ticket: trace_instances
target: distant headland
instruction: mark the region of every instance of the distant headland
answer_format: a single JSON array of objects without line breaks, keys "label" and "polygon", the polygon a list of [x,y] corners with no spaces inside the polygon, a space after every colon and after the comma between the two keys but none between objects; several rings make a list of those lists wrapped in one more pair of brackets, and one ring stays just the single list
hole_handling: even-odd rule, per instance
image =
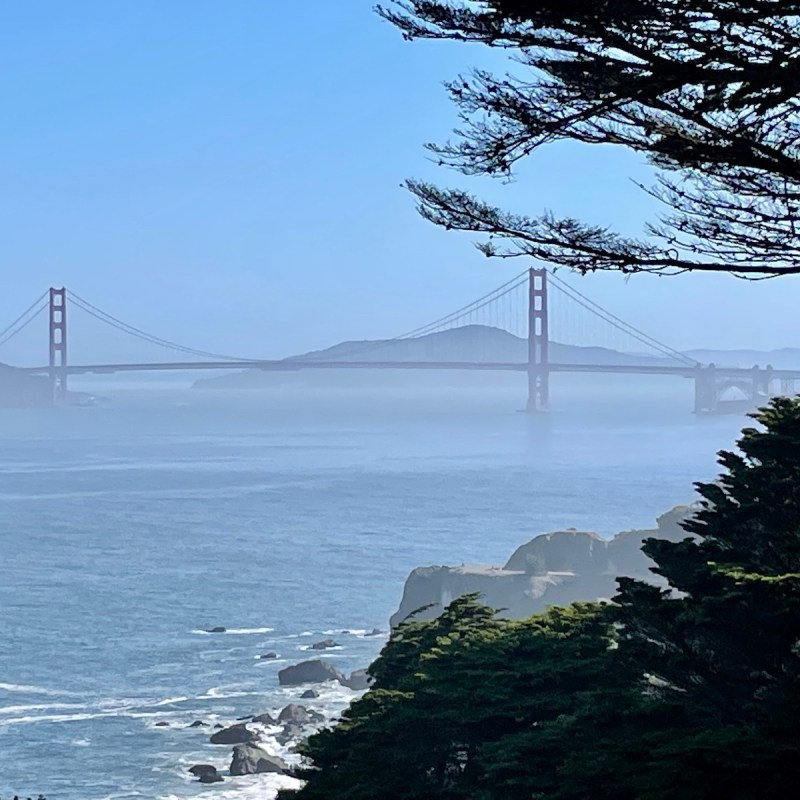
[{"label": "distant headland", "polygon": [[[325,349],[312,351],[286,359],[297,361],[308,360],[377,362],[474,361],[503,363],[508,362],[524,363],[527,359],[528,341],[496,327],[469,325],[408,339],[345,341]],[[298,372],[263,372],[259,370],[242,370],[197,380],[192,388],[207,390],[224,389],[251,390],[266,389],[312,381],[316,384],[341,380],[341,374]],[[656,366],[670,362],[667,358],[635,353],[627,353],[603,347],[577,346],[550,341],[550,358],[552,362],[564,364],[610,364],[628,366]],[[795,368],[800,362],[800,348],[786,348],[767,352],[744,350],[721,351],[708,349],[688,351],[684,354],[702,363],[714,363],[721,366],[750,368],[754,363],[771,364],[776,368]],[[408,375],[389,379],[385,373],[379,375],[353,370],[348,372],[348,382],[384,383],[388,380],[408,381]],[[476,383],[497,383],[497,375],[472,373],[471,380]],[[441,376],[417,374],[413,380],[442,380]]]}]

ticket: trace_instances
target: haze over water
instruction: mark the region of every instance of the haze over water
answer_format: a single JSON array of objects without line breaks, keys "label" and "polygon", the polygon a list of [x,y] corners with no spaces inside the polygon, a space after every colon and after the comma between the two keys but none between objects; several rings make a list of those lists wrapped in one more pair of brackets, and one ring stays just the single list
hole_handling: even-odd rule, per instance
[{"label": "haze over water", "polygon": [[[643,382],[631,386],[635,403],[626,405],[624,392],[587,393],[585,386],[554,385],[552,412],[539,418],[517,413],[524,392],[386,391],[305,393],[297,390],[258,394],[117,391],[109,407],[0,412],[0,533],[3,557],[0,586],[0,796],[43,792],[50,799],[197,797],[204,787],[188,782],[187,767],[200,761],[227,767],[231,748],[207,745],[208,729],[186,729],[194,719],[227,723],[240,716],[279,708],[298,692],[277,689],[277,669],[306,657],[302,646],[331,634],[343,647],[326,654],[345,670],[363,667],[377,654],[383,640],[362,635],[374,627],[386,629],[409,571],[420,564],[503,563],[515,547],[540,532],[571,526],[610,533],[652,525],[656,515],[692,498],[691,481],[715,476],[714,451],[731,445],[744,418],[694,418],[687,386]],[[217,792],[262,793],[270,778],[252,776],[226,780]],[[340,711],[351,695],[343,690],[322,695],[319,708]],[[198,631],[217,624],[239,632],[210,637]],[[259,653],[277,651],[278,661],[258,661]]]}]

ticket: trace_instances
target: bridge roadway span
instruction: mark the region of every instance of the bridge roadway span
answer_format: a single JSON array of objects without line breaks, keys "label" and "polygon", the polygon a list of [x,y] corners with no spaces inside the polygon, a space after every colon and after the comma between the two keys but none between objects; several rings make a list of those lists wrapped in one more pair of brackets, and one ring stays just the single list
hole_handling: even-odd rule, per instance
[{"label": "bridge roadway span", "polygon": [[[336,369],[433,370],[501,371],[529,372],[528,363],[510,362],[399,361],[329,361],[295,358],[296,359],[189,362],[171,362],[70,365],[64,369],[70,375],[115,373],[122,372],[252,369],[266,371],[332,370]],[[597,373],[651,375],[670,375],[691,378],[710,367],[706,366],[566,364],[549,363],[546,370],[552,373]],[[753,368],[715,366],[713,368],[717,376],[730,378],[745,377],[753,374]],[[800,380],[800,369],[772,369],[771,375],[773,379]],[[48,374],[51,368],[46,366],[22,369],[32,374]]]}]

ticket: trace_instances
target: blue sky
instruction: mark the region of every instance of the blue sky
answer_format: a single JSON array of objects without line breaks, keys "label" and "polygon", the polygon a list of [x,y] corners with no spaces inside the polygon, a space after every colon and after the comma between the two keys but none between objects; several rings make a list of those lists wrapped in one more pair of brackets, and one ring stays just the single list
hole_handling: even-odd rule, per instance
[{"label": "blue sky", "polygon": [[[371,12],[371,0],[280,2],[273,0],[138,0],[134,2],[28,0],[4,5],[0,37],[0,256],[1,261],[0,329],[49,285],[66,285],[100,307],[144,329],[197,347],[264,357],[279,356],[348,339],[394,335],[461,306],[522,270],[527,264],[489,261],[472,249],[470,237],[449,234],[421,221],[400,181],[409,176],[470,188],[517,211],[537,213],[547,208],[635,232],[654,207],[630,183],[649,174],[636,157],[616,150],[559,144],[526,163],[515,184],[471,180],[433,166],[421,145],[446,139],[457,120],[440,83],[474,64],[502,66],[501,56],[464,45],[407,42]],[[663,278],[604,275],[572,280],[579,289],[624,318],[676,346],[777,347],[799,345],[797,313],[800,280],[790,278],[753,285],[724,276]],[[0,350],[0,360],[43,359],[46,335],[43,327],[12,351]],[[115,357],[113,341],[83,342],[85,355]]]}]

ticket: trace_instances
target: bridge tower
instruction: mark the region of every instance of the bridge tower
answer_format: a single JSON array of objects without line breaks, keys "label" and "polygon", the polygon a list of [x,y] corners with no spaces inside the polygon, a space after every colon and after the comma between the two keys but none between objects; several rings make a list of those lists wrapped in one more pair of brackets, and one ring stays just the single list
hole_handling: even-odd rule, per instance
[{"label": "bridge tower", "polygon": [[49,291],[49,375],[52,403],[61,404],[67,400],[67,294],[65,288],[56,289],[51,287]]},{"label": "bridge tower", "polygon": [[549,336],[547,286],[547,270],[530,268],[529,273],[528,338],[528,396],[527,411],[532,412],[546,411],[549,403]]}]

